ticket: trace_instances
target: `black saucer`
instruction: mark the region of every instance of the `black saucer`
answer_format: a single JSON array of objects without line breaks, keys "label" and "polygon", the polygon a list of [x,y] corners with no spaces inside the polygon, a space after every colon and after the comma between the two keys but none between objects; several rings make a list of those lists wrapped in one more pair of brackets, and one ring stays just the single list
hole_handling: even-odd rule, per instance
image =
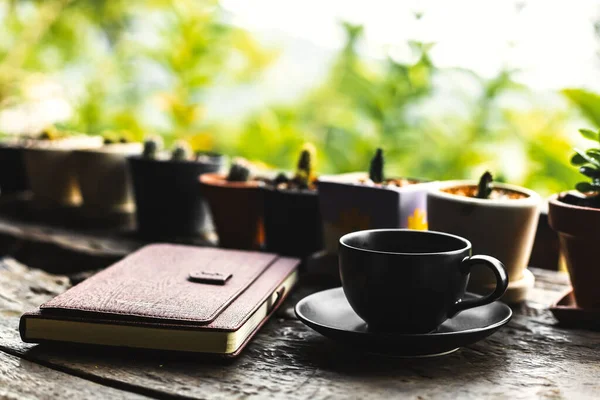
[{"label": "black saucer", "polygon": [[[318,332],[335,341],[366,352],[398,357],[426,357],[439,356],[451,353],[461,347],[469,345],[481,340],[490,335],[509,322],[513,312],[505,303],[498,302],[464,311],[453,318],[446,321],[434,332],[423,334],[399,334],[370,332],[366,324],[353,310],[347,301],[341,287],[312,294],[301,300],[295,307],[296,314],[301,321]],[[473,294],[466,294],[467,298],[479,297]]]}]

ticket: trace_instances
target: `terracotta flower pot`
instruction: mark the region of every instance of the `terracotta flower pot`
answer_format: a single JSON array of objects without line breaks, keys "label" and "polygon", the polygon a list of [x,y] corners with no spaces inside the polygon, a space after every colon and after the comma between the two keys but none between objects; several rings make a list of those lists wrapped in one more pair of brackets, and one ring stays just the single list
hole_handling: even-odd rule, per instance
[{"label": "terracotta flower pot", "polygon": [[81,196],[76,175],[76,166],[72,154],[72,150],[98,148],[102,146],[102,138],[82,135],[52,140],[35,140],[30,142],[24,150],[24,158],[28,180],[36,202],[45,206],[66,206],[77,205],[81,203]]},{"label": "terracotta flower pot", "polygon": [[[531,254],[539,217],[539,207],[541,200],[538,194],[530,190],[518,186],[495,183],[492,188],[510,191],[523,197],[514,199],[479,199],[446,192],[444,191],[463,187],[472,188],[478,186],[476,181],[457,180],[436,183],[428,194],[427,207],[429,230],[451,233],[465,238],[471,242],[475,253],[493,256],[505,264],[509,278],[509,288],[503,299],[510,302],[522,301],[528,288],[533,285],[533,275],[526,270]],[[494,277],[485,269],[472,269],[468,290],[480,293],[488,291],[490,285],[494,283]]]},{"label": "terracotta flower pot", "polygon": [[323,224],[325,247],[327,253],[337,254],[338,246],[340,237],[348,233],[359,230],[391,228],[405,228],[425,230],[427,226],[426,206],[427,192],[430,182],[421,182],[400,187],[386,186],[388,187],[371,186],[360,183],[359,179],[368,177],[365,172],[319,177],[319,201]]},{"label": "terracotta flower pot", "polygon": [[198,176],[207,173],[219,171],[222,167],[224,161],[222,156],[211,157],[207,162],[164,160],[149,159],[136,156],[132,156],[127,159],[132,180],[136,207],[136,217],[138,233],[142,236],[150,238],[181,237],[196,236],[207,232],[210,227],[210,220],[205,201],[197,186]]},{"label": "terracotta flower pot", "polygon": [[133,211],[133,191],[130,180],[126,157],[140,154],[143,147],[141,143],[108,144],[98,149],[77,150],[73,152],[74,161],[76,166],[76,172],[84,207],[92,211],[101,213],[114,211],[129,212]]},{"label": "terracotta flower pot", "polygon": [[600,238],[600,209],[573,205],[562,202],[559,195],[553,195],[549,201],[549,221],[552,228],[558,232],[561,250],[565,258],[577,305],[582,308],[590,308],[595,309],[600,308],[600,269],[597,264],[598,253],[596,247]]},{"label": "terracotta flower pot", "polygon": [[319,206],[318,194],[317,190],[305,190],[285,189],[281,190],[269,188],[264,188],[266,250],[272,252],[287,256],[302,258],[323,249],[323,229]]},{"label": "terracotta flower pot", "polygon": [[560,247],[559,238],[557,232],[552,229],[549,224],[548,207],[548,201],[543,201],[541,207],[538,225],[536,230],[536,234],[529,265],[534,267],[557,271],[560,269]]},{"label": "terracotta flower pot", "polygon": [[0,145],[0,193],[5,194],[16,193],[25,191],[29,189],[29,185],[26,174],[23,147],[15,143],[4,143]]},{"label": "terracotta flower pot", "polygon": [[263,205],[263,197],[264,193],[261,189],[261,183],[257,181],[239,182],[228,182],[225,175],[219,174],[205,174],[200,177],[200,190],[207,200],[219,240],[220,247],[238,249],[256,250],[261,249],[264,241]]}]

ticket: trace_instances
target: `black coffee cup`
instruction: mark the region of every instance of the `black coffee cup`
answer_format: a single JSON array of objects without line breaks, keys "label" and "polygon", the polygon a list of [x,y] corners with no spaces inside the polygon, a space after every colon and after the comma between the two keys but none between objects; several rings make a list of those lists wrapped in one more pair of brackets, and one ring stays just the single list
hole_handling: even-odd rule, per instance
[{"label": "black coffee cup", "polygon": [[[471,256],[472,248],[471,243],[462,237],[439,232],[402,229],[381,229],[353,232],[340,238],[339,249],[339,265],[342,284],[345,295],[352,308],[367,323],[370,330],[406,333],[425,333],[433,331],[447,319],[464,310],[488,304],[500,298],[508,287],[508,278],[503,264],[495,258],[482,255]],[[486,296],[463,300],[471,268],[477,265],[484,265],[492,270],[496,278],[495,290]]]}]

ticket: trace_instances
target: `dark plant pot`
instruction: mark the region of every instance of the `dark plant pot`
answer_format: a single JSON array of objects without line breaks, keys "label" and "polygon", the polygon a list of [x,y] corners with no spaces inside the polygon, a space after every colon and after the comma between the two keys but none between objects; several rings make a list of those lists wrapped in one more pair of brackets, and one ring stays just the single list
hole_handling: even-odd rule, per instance
[{"label": "dark plant pot", "polygon": [[151,238],[161,238],[169,236],[180,237],[194,236],[207,232],[209,225],[209,219],[205,202],[197,186],[198,176],[207,173],[219,171],[223,165],[224,161],[222,157],[214,157],[208,162],[181,161],[148,159],[137,156],[127,158],[133,185],[136,209],[137,230],[140,235]]},{"label": "dark plant pot", "polygon": [[25,191],[29,189],[29,185],[26,173],[23,151],[22,147],[16,145],[14,146],[0,146],[0,193],[4,194],[17,193]]},{"label": "dark plant pot", "polygon": [[73,152],[76,168],[76,174],[83,201],[83,205],[89,212],[101,215],[112,212],[133,212],[133,192],[127,165],[127,156],[139,155],[143,147],[141,143],[125,143],[123,144],[109,144],[98,149],[82,150],[77,150]]},{"label": "dark plant pot", "polygon": [[598,251],[596,247],[600,239],[600,209],[578,206],[565,203],[559,200],[559,195],[553,195],[549,201],[549,222],[551,227],[558,232],[561,249],[564,256],[571,281],[577,306],[583,308],[596,309],[600,308],[600,292],[598,288],[600,284],[600,268],[598,268]]},{"label": "dark plant pot", "polygon": [[254,250],[261,250],[264,240],[263,207],[263,194],[259,182],[252,181],[248,182],[227,182],[223,174],[205,174],[200,177],[200,191],[206,199],[209,205],[212,218],[219,240],[219,246],[224,248]]},{"label": "dark plant pot", "polygon": [[427,192],[430,182],[419,183],[401,187],[382,187],[370,186],[359,183],[359,178],[367,176],[363,172],[325,177],[321,177],[319,181],[319,201],[323,224],[325,248],[329,254],[337,254],[339,240],[341,236],[354,231],[370,229],[399,228],[406,228],[422,230],[427,230],[426,206]]},{"label": "dark plant pot", "polygon": [[323,249],[322,221],[319,206],[318,192],[307,190],[285,190],[265,189],[264,193],[265,199],[265,220],[266,250],[275,253],[287,256],[303,258],[311,254]]},{"label": "dark plant pot", "polygon": [[549,270],[558,271],[560,262],[560,246],[558,234],[550,227],[548,217],[548,207],[547,202],[543,202],[543,208],[540,212],[539,219],[532,251],[529,263],[530,266]]}]

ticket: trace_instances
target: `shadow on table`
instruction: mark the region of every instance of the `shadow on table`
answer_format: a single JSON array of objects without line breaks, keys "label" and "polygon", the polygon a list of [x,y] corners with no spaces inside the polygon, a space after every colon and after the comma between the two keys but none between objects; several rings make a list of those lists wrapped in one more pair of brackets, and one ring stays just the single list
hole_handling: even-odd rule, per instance
[{"label": "shadow on table", "polygon": [[418,358],[406,358],[381,355],[357,351],[336,343],[324,337],[313,337],[306,340],[302,349],[299,362],[309,364],[321,369],[354,376],[369,377],[388,373],[392,371],[400,375],[416,375],[433,378],[438,377],[453,377],[458,378],[464,375],[471,375],[475,372],[478,377],[495,374],[497,369],[503,369],[508,363],[508,355],[505,349],[496,347],[492,350],[486,348],[485,341],[466,348],[462,348],[453,353],[438,357]]}]

